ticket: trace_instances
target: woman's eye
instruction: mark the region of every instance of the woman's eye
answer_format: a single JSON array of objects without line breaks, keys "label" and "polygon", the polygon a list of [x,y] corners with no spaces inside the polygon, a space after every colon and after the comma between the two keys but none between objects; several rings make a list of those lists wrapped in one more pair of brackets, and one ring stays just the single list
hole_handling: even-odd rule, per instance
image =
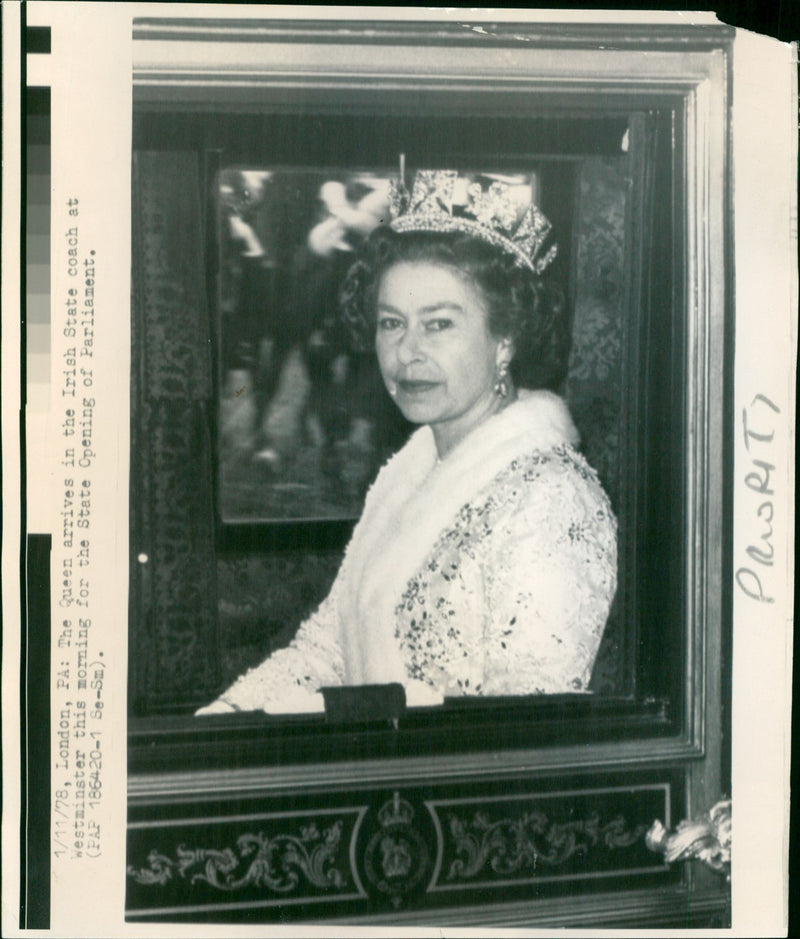
[{"label": "woman's eye", "polygon": [[390,331],[398,329],[402,325],[400,319],[393,317],[382,317],[378,319],[377,327],[379,331]]},{"label": "woman's eye", "polygon": [[429,320],[426,324],[426,329],[431,332],[439,332],[451,328],[453,324],[452,320],[444,318],[436,318],[438,319]]}]

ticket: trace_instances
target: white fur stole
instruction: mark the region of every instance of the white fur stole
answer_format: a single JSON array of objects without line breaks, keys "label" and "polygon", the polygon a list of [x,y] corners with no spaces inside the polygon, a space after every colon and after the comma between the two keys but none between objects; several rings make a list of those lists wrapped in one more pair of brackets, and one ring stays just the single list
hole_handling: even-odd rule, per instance
[{"label": "white fur stole", "polygon": [[518,400],[477,427],[439,463],[432,431],[426,425],[415,432],[406,445],[385,464],[367,495],[363,514],[354,531],[340,573],[339,611],[347,684],[406,682],[407,676],[395,635],[395,609],[408,583],[422,565],[441,533],[452,524],[456,513],[518,456],[530,452],[578,442],[578,434],[565,403],[556,395],[548,391],[521,392]]}]

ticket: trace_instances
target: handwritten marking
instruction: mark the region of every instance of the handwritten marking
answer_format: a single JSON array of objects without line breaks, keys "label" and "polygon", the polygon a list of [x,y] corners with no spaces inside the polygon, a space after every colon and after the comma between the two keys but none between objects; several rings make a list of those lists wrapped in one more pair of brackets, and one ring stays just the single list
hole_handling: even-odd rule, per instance
[{"label": "handwritten marking", "polygon": [[774,491],[771,475],[776,469],[776,465],[765,457],[772,457],[771,448],[775,435],[770,413],[780,414],[780,408],[766,396],[759,393],[742,413],[742,425],[746,450],[751,456],[750,470],[744,476],[744,484],[753,492],[762,497],[754,512],[760,526],[760,534],[756,543],[747,545],[745,552],[754,566],[742,566],[737,569],[735,576],[736,583],[746,596],[761,603],[774,603],[774,598],[766,593],[762,578],[765,573],[761,568],[771,568],[774,563],[773,525],[775,510],[772,498]]}]

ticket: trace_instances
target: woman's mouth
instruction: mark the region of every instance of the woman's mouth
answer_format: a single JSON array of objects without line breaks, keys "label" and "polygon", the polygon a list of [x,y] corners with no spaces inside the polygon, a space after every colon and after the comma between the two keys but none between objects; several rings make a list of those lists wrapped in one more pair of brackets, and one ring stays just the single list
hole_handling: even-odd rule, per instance
[{"label": "woman's mouth", "polygon": [[396,382],[398,388],[404,393],[408,395],[419,395],[430,391],[437,387],[439,383],[434,381],[403,379]]}]

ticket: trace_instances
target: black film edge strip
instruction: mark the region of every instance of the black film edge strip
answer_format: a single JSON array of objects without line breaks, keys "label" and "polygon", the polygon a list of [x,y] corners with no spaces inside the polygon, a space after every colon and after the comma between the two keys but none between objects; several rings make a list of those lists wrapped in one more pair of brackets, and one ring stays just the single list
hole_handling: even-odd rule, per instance
[{"label": "black film edge strip", "polygon": [[51,53],[51,28],[39,26],[26,26],[25,31],[25,37],[24,50],[26,53],[47,54]]},{"label": "black film edge strip", "polygon": [[[25,410],[26,352],[27,174],[34,170],[28,159],[29,143],[50,147],[50,88],[27,89],[26,53],[48,54],[51,50],[51,31],[49,27],[27,27],[23,6],[21,45],[21,159],[25,171],[21,180],[22,213],[20,235],[20,282],[22,290],[21,347],[22,410],[20,414],[21,474],[21,512],[22,518],[20,587],[21,591],[20,728],[20,900],[19,925],[21,929],[50,929],[51,839],[51,766],[50,676],[51,664],[50,625],[50,569],[51,535],[25,535]],[[35,117],[33,125],[27,120],[31,116]]]},{"label": "black film edge strip", "polygon": [[51,535],[28,535],[25,579],[27,600],[22,619],[21,714],[20,929],[48,929],[50,925],[51,800],[51,756],[50,683],[51,661],[50,624],[50,571]]}]

